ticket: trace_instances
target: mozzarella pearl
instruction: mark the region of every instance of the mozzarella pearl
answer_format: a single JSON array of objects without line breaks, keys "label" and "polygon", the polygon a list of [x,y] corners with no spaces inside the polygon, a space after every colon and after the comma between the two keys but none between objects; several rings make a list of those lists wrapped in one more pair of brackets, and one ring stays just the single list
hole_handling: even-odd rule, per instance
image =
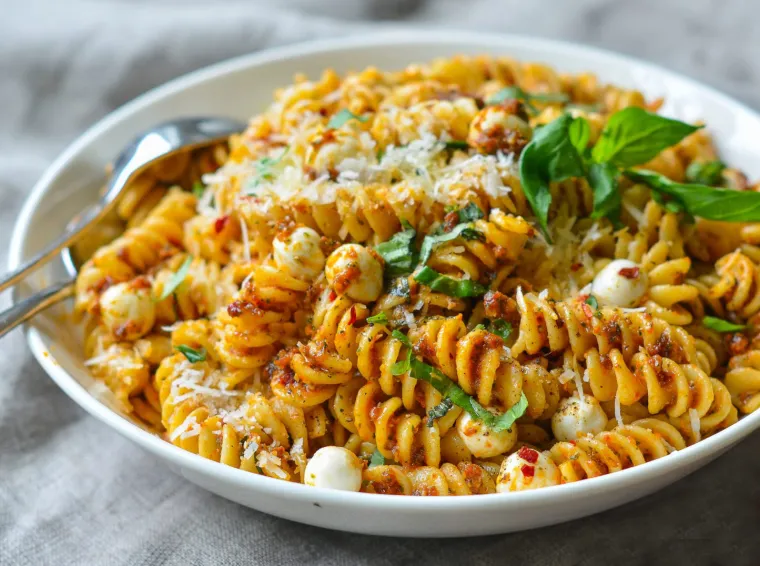
[{"label": "mozzarella pearl", "polygon": [[353,300],[366,303],[376,300],[381,294],[383,286],[383,269],[379,261],[363,246],[356,244],[344,244],[335,250],[327,259],[325,273],[330,284],[338,294],[345,294]]},{"label": "mozzarella pearl", "polygon": [[360,492],[362,481],[362,462],[354,453],[342,447],[332,446],[326,446],[318,450],[305,466],[305,484],[313,486],[346,491]]},{"label": "mozzarella pearl", "polygon": [[103,322],[113,336],[121,340],[136,340],[149,332],[153,327],[155,320],[155,306],[151,296],[150,287],[135,287],[127,283],[119,283],[108,288],[101,296],[99,301],[101,317]]},{"label": "mozzarella pearl", "polygon": [[273,241],[273,255],[277,266],[289,272],[292,276],[310,280],[316,278],[324,268],[325,262],[325,257],[320,247],[320,235],[314,230],[307,227],[299,227],[291,232],[279,234]]},{"label": "mozzarella pearl", "polygon": [[621,307],[633,307],[645,293],[648,286],[647,275],[637,264],[628,260],[619,259],[611,262],[598,273],[591,284],[591,293],[601,305]]},{"label": "mozzarella pearl", "polygon": [[557,466],[547,453],[538,451],[528,447],[524,447],[512,454],[503,461],[498,475],[496,488],[499,493],[504,493],[541,488],[561,484],[561,475]]},{"label": "mozzarella pearl", "polygon": [[551,424],[554,435],[559,441],[570,441],[587,434],[598,434],[604,430],[608,421],[607,416],[597,400],[589,395],[585,395],[583,400],[575,396],[561,400],[557,410],[552,417]]},{"label": "mozzarella pearl", "polygon": [[514,446],[517,440],[517,426],[513,426],[507,430],[496,432],[488,428],[483,422],[472,418],[469,413],[464,412],[457,422],[457,430],[465,445],[474,457],[481,458],[490,458],[507,452]]}]

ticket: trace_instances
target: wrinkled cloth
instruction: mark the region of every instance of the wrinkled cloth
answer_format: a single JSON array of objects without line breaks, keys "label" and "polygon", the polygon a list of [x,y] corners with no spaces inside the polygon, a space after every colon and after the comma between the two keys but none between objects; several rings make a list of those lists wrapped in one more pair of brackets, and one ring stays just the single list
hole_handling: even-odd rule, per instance
[{"label": "wrinkled cloth", "polygon": [[[78,408],[49,379],[28,352],[22,333],[18,330],[0,342],[0,565],[276,564],[383,564],[529,564],[552,565],[591,564],[756,564],[760,562],[760,435],[756,434],[707,467],[645,499],[596,516],[553,527],[516,534],[473,539],[419,540],[383,538],[334,532],[277,519],[221,499],[174,475],[150,456]],[[0,237],[5,244],[26,194],[59,151],[96,120],[148,89],[184,73],[231,56],[311,38],[363,33],[370,29],[394,25],[446,26],[574,40],[639,56],[707,82],[760,109],[760,35],[755,31],[760,7],[751,0],[716,1],[708,0],[470,0],[272,0],[268,1],[50,0],[0,1]],[[0,246],[0,259],[5,266],[8,244]]]}]

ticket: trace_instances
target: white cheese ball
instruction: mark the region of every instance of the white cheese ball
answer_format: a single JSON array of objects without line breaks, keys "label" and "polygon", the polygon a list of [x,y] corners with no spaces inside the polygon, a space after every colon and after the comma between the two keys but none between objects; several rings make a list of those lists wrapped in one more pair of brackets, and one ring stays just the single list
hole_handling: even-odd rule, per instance
[{"label": "white cheese ball", "polygon": [[110,287],[101,295],[99,303],[102,321],[114,337],[120,340],[135,340],[147,334],[153,327],[155,320],[155,306],[151,294],[150,286],[142,286],[138,287],[130,283],[119,283]]},{"label": "white cheese ball", "polygon": [[541,452],[525,446],[518,451],[512,454],[503,461],[498,475],[496,488],[499,493],[504,493],[527,490],[559,485],[561,481],[561,475],[558,467],[546,452]]},{"label": "white cheese ball", "polygon": [[563,399],[560,403],[556,412],[551,418],[551,426],[555,437],[561,441],[574,441],[580,436],[588,434],[598,434],[604,430],[608,421],[606,414],[596,399],[585,394],[583,400],[575,396]]},{"label": "white cheese ball", "polygon": [[363,246],[356,244],[344,244],[335,250],[327,259],[325,271],[326,276],[331,286],[339,294],[345,294],[353,300],[365,303],[375,301],[383,291],[383,269],[381,263]]},{"label": "white cheese ball", "polygon": [[598,301],[600,305],[628,308],[636,305],[648,288],[647,274],[635,263],[629,260],[619,259],[611,262],[598,273],[591,284],[591,293]]},{"label": "white cheese ball", "polygon": [[490,458],[507,452],[514,446],[517,440],[517,426],[513,425],[510,429],[498,432],[493,431],[481,421],[476,420],[468,413],[464,412],[457,421],[457,431],[468,450],[477,458]]},{"label": "white cheese ball", "polygon": [[273,241],[273,255],[277,266],[285,270],[294,277],[311,280],[317,277],[323,269],[325,264],[325,257],[320,247],[320,235],[314,230],[307,227],[299,227],[290,232],[278,234]]},{"label": "white cheese ball", "polygon": [[313,486],[339,490],[359,492],[361,487],[363,466],[361,460],[352,452],[342,447],[332,446],[326,446],[318,450],[308,462],[305,469],[305,484]]}]

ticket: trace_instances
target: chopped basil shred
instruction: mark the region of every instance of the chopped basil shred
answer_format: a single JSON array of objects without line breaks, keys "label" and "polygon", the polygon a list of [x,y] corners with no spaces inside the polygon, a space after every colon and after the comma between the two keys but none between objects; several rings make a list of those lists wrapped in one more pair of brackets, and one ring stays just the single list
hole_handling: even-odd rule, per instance
[{"label": "chopped basil shred", "polygon": [[196,180],[193,184],[192,188],[192,192],[198,199],[202,198],[203,195],[206,189],[202,182]]},{"label": "chopped basil shred", "polygon": [[465,141],[454,140],[456,141],[449,141],[445,142],[446,149],[458,149],[465,150],[469,149],[469,144]]},{"label": "chopped basil shred", "polygon": [[596,310],[600,309],[599,308],[598,300],[593,295],[589,295],[587,299],[585,300],[585,304],[589,305],[592,309]]},{"label": "chopped basil shred", "polygon": [[381,312],[377,314],[372,316],[371,316],[366,319],[367,322],[373,324],[388,324],[388,318],[385,312]]},{"label": "chopped basil shred", "polygon": [[327,124],[327,129],[335,129],[339,128],[351,120],[357,120],[363,123],[367,121],[370,117],[357,115],[346,109],[342,109],[331,117]]},{"label": "chopped basil shred", "polygon": [[425,265],[429,259],[435,247],[443,243],[448,242],[460,237],[469,240],[479,240],[484,239],[484,235],[480,232],[474,229],[474,224],[469,222],[456,225],[450,232],[425,236],[420,251],[420,255],[419,259],[420,265]]},{"label": "chopped basil shred", "polygon": [[191,363],[196,363],[205,361],[207,354],[204,348],[201,348],[197,350],[191,347],[186,345],[181,344],[176,346],[175,345],[175,349],[184,355],[187,360]]},{"label": "chopped basil shred", "polygon": [[449,411],[453,406],[453,401],[449,398],[444,398],[440,403],[428,411],[427,427],[433,427],[435,420],[444,417]]},{"label": "chopped basil shred", "polygon": [[473,222],[476,220],[482,219],[485,216],[483,211],[474,203],[470,202],[464,207],[458,210],[455,208],[450,211],[456,210],[460,223]]},{"label": "chopped basil shred", "polygon": [[411,273],[416,265],[416,255],[414,247],[414,242],[416,235],[416,231],[408,223],[403,222],[404,230],[393,235],[390,240],[377,245],[375,249],[382,257],[385,262],[385,273],[386,277],[394,277]]},{"label": "chopped basil shred", "polygon": [[506,341],[512,333],[513,328],[511,323],[503,320],[504,319],[494,319],[492,320],[486,320],[485,324],[478,324],[473,330],[480,329],[496,335]]},{"label": "chopped basil shred", "polygon": [[739,332],[746,329],[748,325],[737,324],[715,317],[709,316],[705,316],[702,322],[705,327],[722,333],[733,332]]},{"label": "chopped basil shred", "polygon": [[419,272],[414,275],[414,279],[418,282],[426,285],[434,291],[458,298],[476,297],[485,294],[488,288],[473,280],[460,280],[441,274],[429,267],[425,266]]},{"label": "chopped basil shred", "polygon": [[164,286],[161,295],[154,301],[159,302],[164,300],[172,294],[176,289],[185,279],[188,273],[193,260],[192,256],[188,255],[178,270],[173,274],[169,280]]},{"label": "chopped basil shred", "polygon": [[373,468],[377,466],[381,466],[385,464],[385,459],[383,455],[379,452],[376,448],[370,459],[369,463],[368,468]]},{"label": "chopped basil shred", "polygon": [[399,375],[409,372],[411,377],[429,383],[445,398],[450,399],[453,404],[462,408],[477,420],[481,421],[493,430],[497,432],[509,429],[525,412],[528,406],[527,398],[523,392],[518,403],[501,415],[495,415],[481,405],[455,382],[439,370],[414,357],[411,343],[405,335],[396,329],[392,334],[392,337],[402,342],[408,349],[405,359],[392,365],[391,370],[392,375]]}]

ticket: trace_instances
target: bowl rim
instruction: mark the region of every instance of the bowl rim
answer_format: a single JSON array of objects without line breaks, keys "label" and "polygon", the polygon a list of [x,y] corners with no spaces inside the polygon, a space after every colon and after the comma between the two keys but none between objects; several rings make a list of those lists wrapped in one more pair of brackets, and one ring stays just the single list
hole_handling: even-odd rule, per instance
[{"label": "bowl rim", "polygon": [[[474,511],[511,507],[556,505],[631,487],[677,471],[692,462],[717,455],[760,427],[760,412],[744,416],[737,423],[714,435],[667,457],[615,473],[583,481],[538,489],[511,493],[506,497],[499,493],[455,497],[453,502],[445,497],[389,497],[378,494],[338,491],[279,480],[243,471],[206,459],[182,449],[141,428],[107,407],[58,364],[45,346],[42,334],[32,325],[26,325],[27,341],[34,356],[46,372],[67,395],[90,414],[142,448],[176,465],[235,487],[252,491],[269,490],[287,501],[316,502],[360,509],[370,506],[391,511],[428,513],[449,508]],[[34,186],[22,207],[12,232],[8,263],[10,269],[16,268],[23,259],[23,248],[32,224],[32,218],[42,199],[55,180],[88,144],[115,125],[129,119],[131,115],[170,95],[223,76],[269,63],[298,58],[305,55],[338,53],[355,48],[384,47],[401,41],[408,45],[448,44],[453,46],[481,44],[484,51],[518,46],[564,52],[586,60],[593,59],[640,69],[661,76],[666,76],[709,95],[735,115],[745,113],[760,121],[760,113],[714,88],[657,65],[605,49],[557,40],[511,34],[500,34],[438,29],[403,28],[340,38],[307,41],[242,55],[197,70],[173,79],[142,94],[102,118],[69,144],[46,170]],[[14,303],[20,298],[15,287],[12,294]]]}]

